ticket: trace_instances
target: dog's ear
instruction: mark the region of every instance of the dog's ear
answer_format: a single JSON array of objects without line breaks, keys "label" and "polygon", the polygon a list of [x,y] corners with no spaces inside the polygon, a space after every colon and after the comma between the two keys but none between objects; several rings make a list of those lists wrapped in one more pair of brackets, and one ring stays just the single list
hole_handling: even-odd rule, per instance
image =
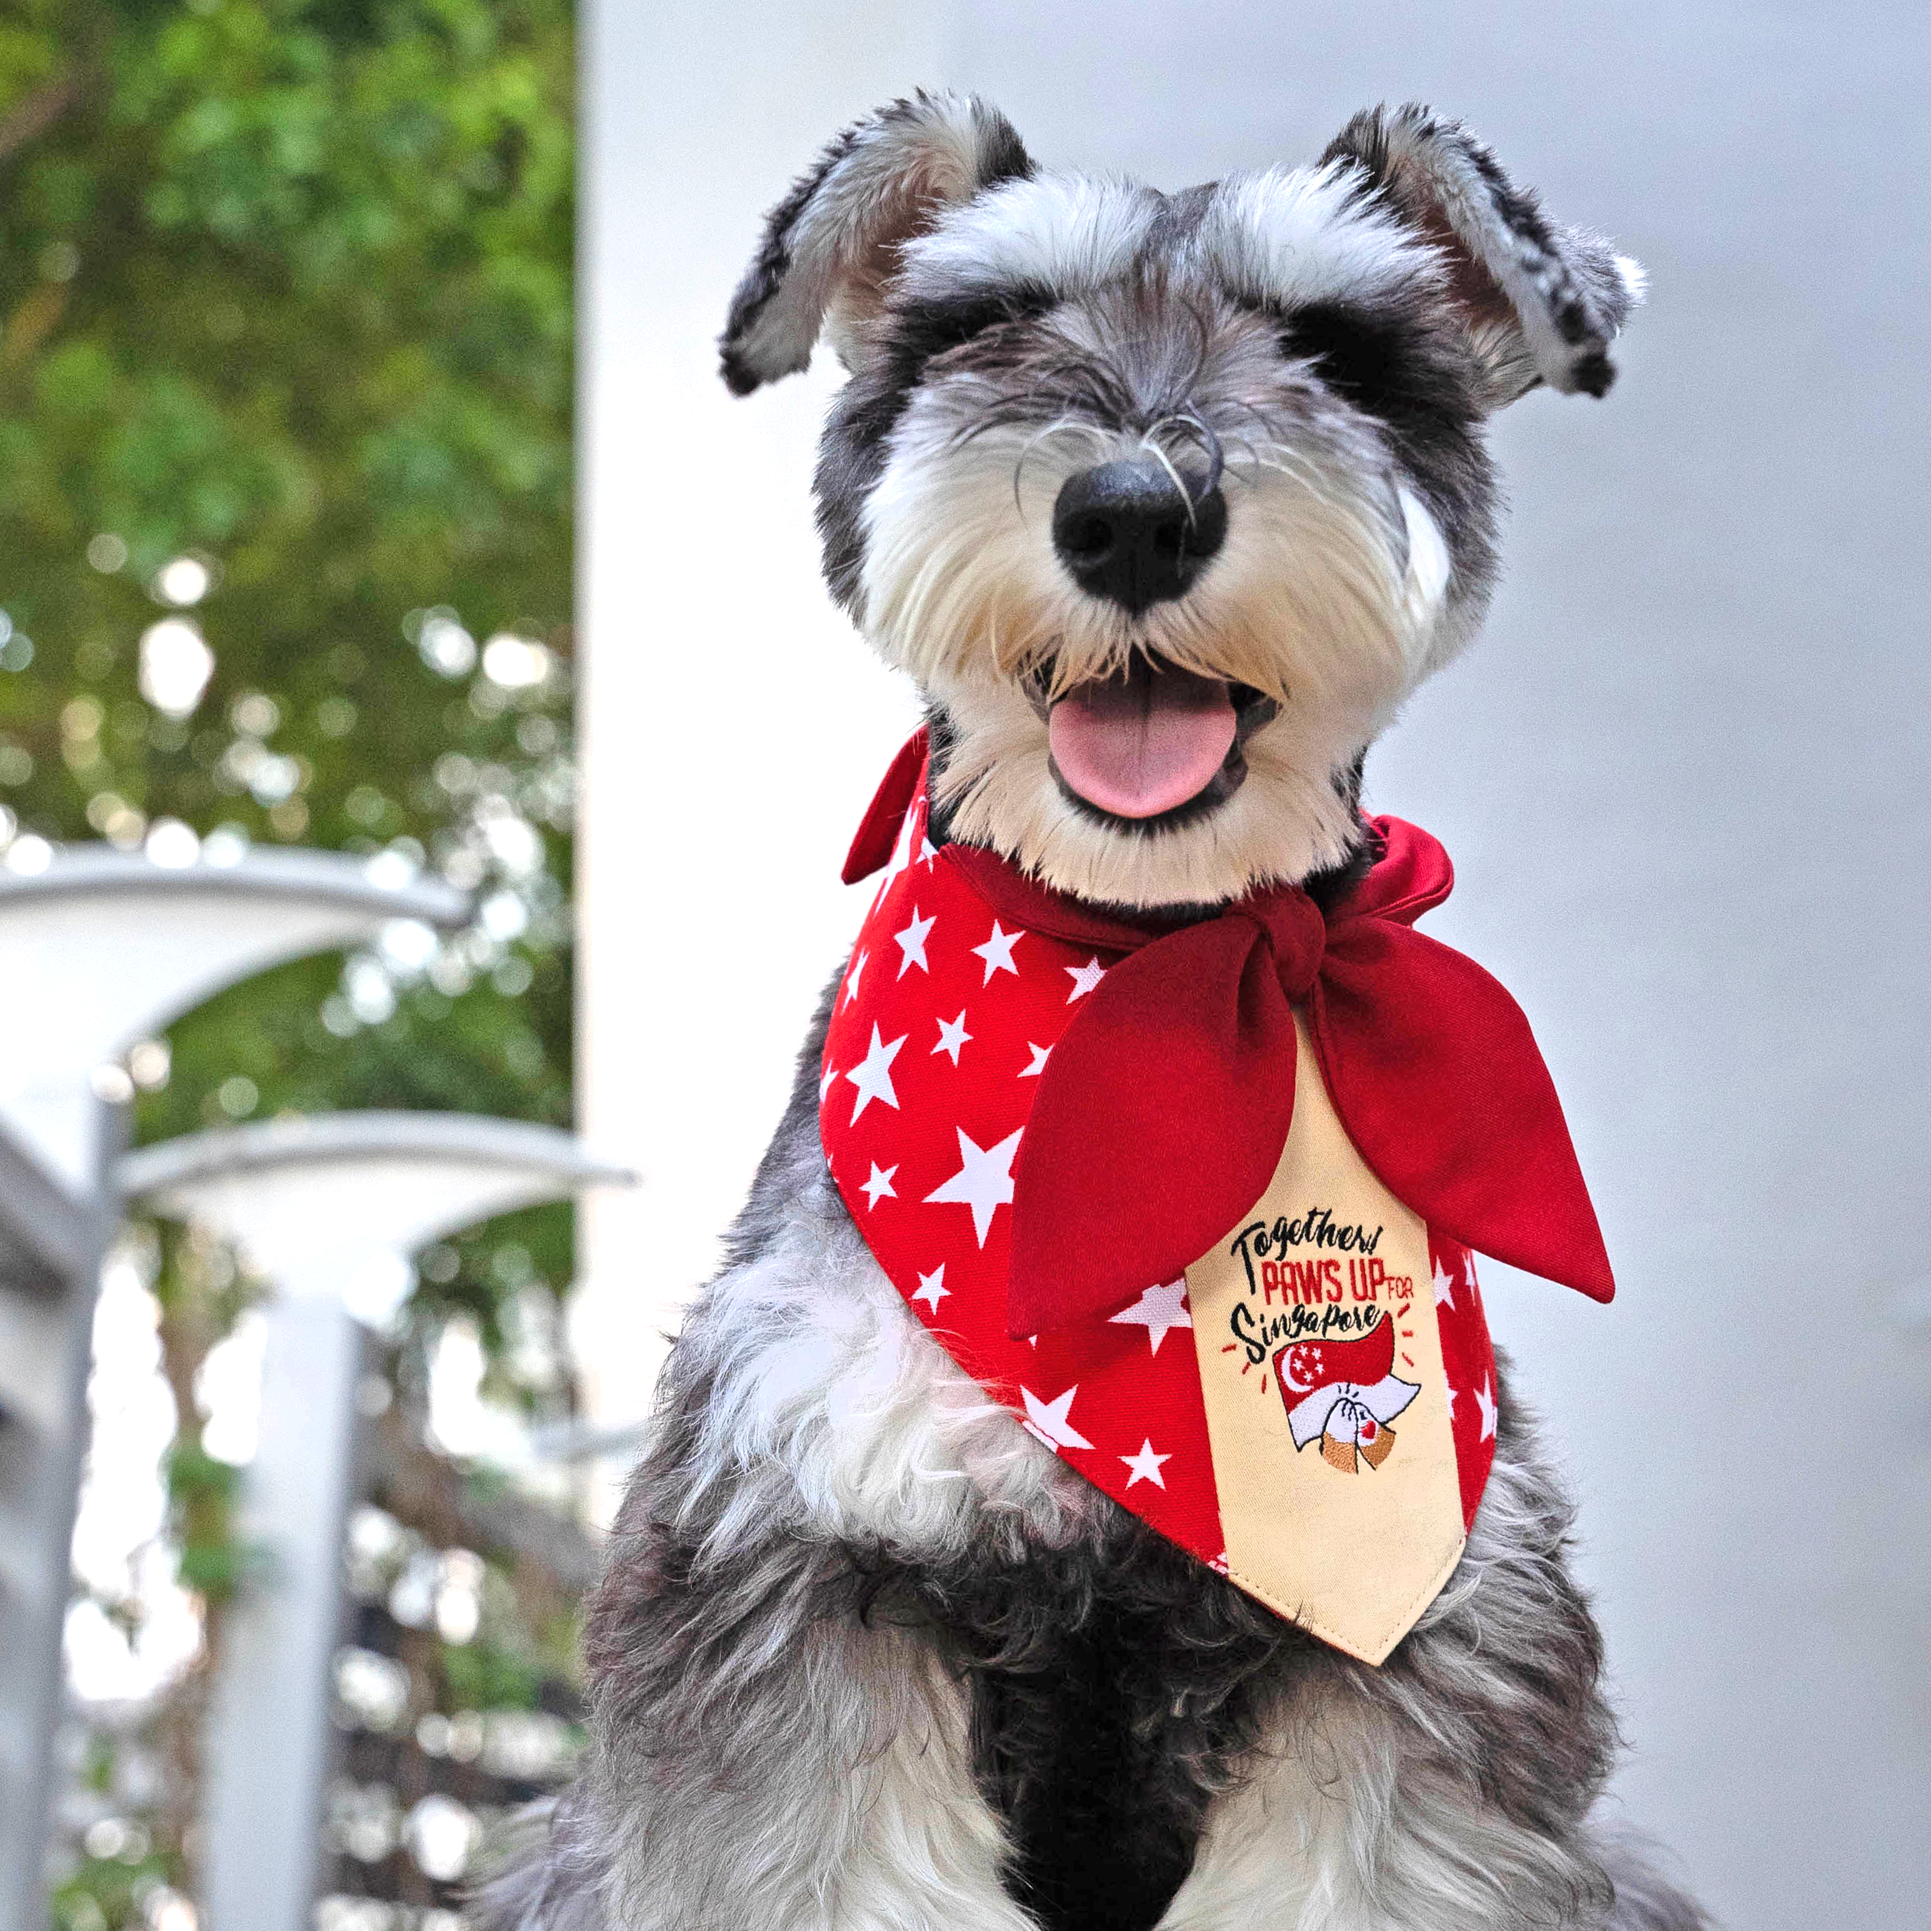
[{"label": "dog's ear", "polygon": [[904,242],[929,229],[941,212],[1004,180],[1030,176],[1034,165],[1014,129],[996,110],[974,97],[920,91],[854,124],[837,136],[769,216],[761,248],[734,294],[720,346],[723,379],[739,395],[806,367],[822,326],[849,366],[855,351],[857,326],[880,309]]},{"label": "dog's ear", "polygon": [[1494,407],[1514,399],[1541,381],[1564,393],[1606,394],[1615,376],[1608,349],[1644,291],[1643,270],[1596,235],[1550,223],[1533,194],[1512,184],[1488,149],[1458,123],[1440,120],[1424,105],[1411,103],[1395,109],[1380,107],[1357,114],[1323,153],[1323,163],[1350,162],[1364,173],[1371,193],[1445,255],[1451,297],[1466,317]]}]

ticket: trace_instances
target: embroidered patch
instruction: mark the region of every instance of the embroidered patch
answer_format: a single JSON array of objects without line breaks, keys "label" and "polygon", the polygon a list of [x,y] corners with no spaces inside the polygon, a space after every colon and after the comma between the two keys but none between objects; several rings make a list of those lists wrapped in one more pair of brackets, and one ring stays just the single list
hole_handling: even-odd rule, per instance
[{"label": "embroidered patch", "polygon": [[1451,1573],[1465,1538],[1455,1440],[1427,1229],[1364,1165],[1335,1116],[1299,1021],[1295,1116],[1273,1181],[1246,1221],[1187,1272],[1196,1350],[1230,1575],[1253,1595],[1351,1654],[1379,1663]]}]

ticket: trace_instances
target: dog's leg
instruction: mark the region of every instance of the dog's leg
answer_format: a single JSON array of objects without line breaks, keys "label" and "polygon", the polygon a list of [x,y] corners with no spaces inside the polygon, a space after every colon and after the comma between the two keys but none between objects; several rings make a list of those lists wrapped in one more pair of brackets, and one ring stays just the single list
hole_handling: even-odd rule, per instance
[{"label": "dog's leg", "polygon": [[1192,1872],[1161,1923],[1160,1931],[1498,1931],[1553,1931],[1709,1931],[1703,1911],[1650,1864],[1646,1847],[1624,1840],[1604,1843],[1586,1823],[1552,1835],[1509,1814],[1434,1766],[1363,1711],[1336,1708],[1309,1734],[1290,1721],[1276,1734],[1274,1753],[1256,1761],[1251,1779],[1217,1806],[1202,1837]]},{"label": "dog's leg", "polygon": [[711,1573],[690,1574],[670,1551],[636,1552],[644,1591],[595,1632],[601,1646],[621,1631],[626,1655],[608,1661],[599,1696],[603,1751],[591,1785],[604,1855],[603,1924],[626,1931],[1018,1931],[1029,1922],[1000,1888],[1004,1838],[970,1774],[965,1697],[923,1633],[863,1619],[832,1554],[772,1544]]},{"label": "dog's leg", "polygon": [[901,1583],[923,1567],[1071,1522],[1082,1488],[929,1340],[879,1271],[829,1183],[816,1127],[816,1034],[795,1097],[730,1242],[731,1263],[688,1316],[665,1371],[652,1444],[632,1479],[587,1629],[594,1745],[587,1773],[556,1813],[543,1877],[513,1875],[498,1887],[495,1923],[532,1931],[1025,1931],[1031,1921],[1001,1887],[1006,1836],[972,1774],[968,1693]]},{"label": "dog's leg", "polygon": [[[795,1332],[768,1365],[773,1376],[755,1394],[706,1372],[684,1428],[674,1426],[635,1481],[588,1632],[598,1750],[587,1794],[603,1845],[605,1924],[623,1931],[1019,1931],[1030,1922],[1001,1887],[1006,1837],[972,1774],[967,1689],[942,1658],[934,1631],[901,1615],[875,1587],[906,1558],[887,1542],[824,1533],[872,1481],[892,1481],[909,1442],[864,1445],[868,1428],[889,1424],[895,1374],[875,1358],[843,1364],[872,1385],[873,1406],[815,1338]],[[897,1301],[875,1308],[883,1350],[930,1348],[909,1326]],[[735,1317],[776,1311],[761,1293],[729,1296]],[[704,1351],[709,1323],[701,1320],[691,1341]]]},{"label": "dog's leg", "polygon": [[1191,1872],[1162,1922],[1162,1931],[1547,1931],[1700,1931],[1703,1915],[1622,1844],[1607,1845],[1590,1822],[1615,1746],[1614,1722],[1600,1693],[1601,1638],[1565,1563],[1571,1511],[1532,1434],[1505,1398],[1495,1467],[1460,1569],[1427,1615],[1379,1671],[1329,1652],[1299,1667],[1241,1784],[1210,1811]]}]

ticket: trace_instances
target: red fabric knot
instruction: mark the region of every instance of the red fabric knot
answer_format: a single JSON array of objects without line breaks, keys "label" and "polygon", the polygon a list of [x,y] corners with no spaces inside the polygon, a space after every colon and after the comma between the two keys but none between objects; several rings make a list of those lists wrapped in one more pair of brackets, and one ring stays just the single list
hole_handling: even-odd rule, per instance
[{"label": "red fabric knot", "polygon": [[1317,979],[1327,942],[1327,927],[1313,901],[1300,889],[1292,888],[1262,894],[1234,905],[1226,916],[1245,919],[1257,927],[1272,954],[1281,991],[1291,1003],[1304,999]]},{"label": "red fabric knot", "polygon": [[[1415,826],[1383,816],[1365,825],[1378,856],[1363,880],[1326,919],[1305,892],[1286,886],[1253,895],[1214,917],[1175,927],[1123,923],[1042,887],[989,851],[948,845],[943,852],[1008,927],[1024,926],[1108,955],[1106,971],[1080,1005],[1045,1066],[1014,1165],[1007,1325],[1016,1338],[1121,1310],[1152,1285],[1172,1282],[1239,1222],[1273,1179],[1292,1119],[1298,1049],[1292,1008],[1304,1006],[1321,1073],[1349,1139],[1391,1192],[1436,1230],[1469,1247],[1607,1302],[1614,1279],[1556,1094],[1525,1017],[1504,988],[1472,960],[1412,929],[1414,920],[1449,894],[1454,874],[1441,844]],[[899,822],[925,780],[922,736],[896,760],[862,833],[863,856],[884,864]]]}]

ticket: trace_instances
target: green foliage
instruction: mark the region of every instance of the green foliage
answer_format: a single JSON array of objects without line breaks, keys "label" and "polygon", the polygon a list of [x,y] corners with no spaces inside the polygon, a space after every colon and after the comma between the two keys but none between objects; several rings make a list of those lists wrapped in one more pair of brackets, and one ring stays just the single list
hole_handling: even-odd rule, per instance
[{"label": "green foliage", "polygon": [[[445,601],[494,623],[559,624],[567,614],[571,140],[569,10],[555,1],[406,0],[357,6],[288,0],[197,0],[191,7],[20,0],[0,48],[0,121],[22,114],[47,88],[71,87],[73,103],[5,165],[0,311],[6,313],[6,555],[28,539],[46,560],[14,593],[50,642],[95,633],[118,655],[147,575],[173,555],[203,547],[222,557],[225,663],[295,698],[361,684],[371,696],[403,695],[378,660],[357,667],[328,646],[388,639],[403,610]],[[102,582],[77,568],[89,536],[116,532],[130,550],[126,577]],[[413,706],[364,708],[364,728],[393,750],[411,742]]]},{"label": "green foliage", "polygon": [[[476,925],[436,946],[407,931],[369,955],[300,961],[232,988],[129,1057],[141,1141],[276,1112],[353,1107],[456,1109],[562,1123],[570,1118],[572,151],[573,28],[570,0],[13,0],[0,14],[0,851],[31,866],[37,840],[241,839],[357,851],[399,874],[426,867],[476,894]],[[474,1319],[493,1362],[489,1386],[538,1407],[568,1400],[526,1364],[571,1275],[569,1214],[535,1209],[431,1252],[396,1365],[417,1376],[437,1325],[457,1313]],[[249,1298],[227,1258],[167,1234],[156,1289],[182,1430],[166,1465],[169,1540],[183,1581],[216,1608],[252,1560],[233,1534],[234,1471],[204,1452],[192,1413],[192,1373]],[[122,1826],[139,1806],[101,1783],[99,1820],[58,1873],[52,1913],[63,1931],[138,1924],[158,1885],[188,1882],[186,1805]],[[531,1702],[550,1640],[511,1632],[443,1653],[455,1708]],[[213,654],[203,690],[158,675],[157,623]],[[197,1720],[188,1698],[169,1746],[187,1764]]]},{"label": "green foliage", "polygon": [[[572,38],[567,0],[14,0],[0,38],[0,632],[0,830],[136,844],[159,819],[437,866],[490,903],[490,918],[431,962],[390,969],[393,1015],[372,962],[305,961],[230,991],[174,1029],[172,1081],[141,1101],[136,1137],[155,1138],[234,1118],[345,1105],[457,1108],[562,1122],[569,1117],[569,714]],[[140,637],[169,611],[156,572],[184,556],[203,563],[210,588],[184,612],[214,652],[213,675],[191,716],[175,717],[142,694]],[[479,642],[501,632],[535,645],[495,681],[474,666]],[[464,1268],[479,1300],[492,1294],[485,1252]]]},{"label": "green foliage", "polygon": [[164,1854],[142,1849],[137,1836],[123,1854],[112,1857],[86,1857],[54,1887],[50,1902],[54,1931],[107,1931],[108,1926],[142,1923],[144,1903],[175,1874],[174,1862]]},{"label": "green foliage", "polygon": [[207,1454],[192,1432],[185,1432],[170,1448],[164,1466],[170,1535],[177,1551],[179,1580],[211,1603],[225,1601],[256,1565],[254,1553],[233,1537],[233,1511],[239,1488],[240,1470]]},{"label": "green foliage", "polygon": [[[91,1845],[62,1872],[51,1888],[48,1914],[54,1931],[107,1931],[107,1926],[141,1924],[148,1904],[181,1875],[181,1858],[166,1846],[157,1846],[148,1828],[113,1817],[111,1811],[96,1820]],[[88,1739],[85,1761],[76,1780],[77,1789],[98,1802],[110,1799],[115,1779],[116,1755],[108,1740],[98,1736]]]},{"label": "green foliage", "polygon": [[543,1681],[542,1673],[531,1660],[512,1649],[482,1638],[462,1646],[443,1644],[441,1654],[441,1675],[452,1709],[535,1708]]}]

